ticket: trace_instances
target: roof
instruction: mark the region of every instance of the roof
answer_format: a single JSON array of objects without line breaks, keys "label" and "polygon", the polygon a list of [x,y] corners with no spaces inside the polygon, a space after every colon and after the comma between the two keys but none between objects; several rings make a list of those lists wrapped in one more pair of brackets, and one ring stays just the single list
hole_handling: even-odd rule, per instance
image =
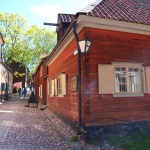
[{"label": "roof", "polygon": [[141,24],[150,25],[150,0],[97,0],[93,3],[92,3],[82,10],[83,11],[87,12],[89,16],[91,16],[103,18],[115,20],[128,22],[137,23]]},{"label": "roof", "polygon": [[106,19],[115,20],[133,23],[148,25],[150,24],[150,0],[95,0],[95,2],[89,5],[80,12],[78,12],[74,15],[68,14],[58,14],[59,21],[66,22],[70,22],[70,24],[61,39],[55,46],[53,50],[49,55],[45,61],[44,63],[46,66],[49,60],[54,54],[72,29],[72,23],[77,19],[80,14],[94,17],[102,18]]},{"label": "roof", "polygon": [[0,65],[1,63],[7,70],[13,74],[13,71],[2,61],[0,61]]},{"label": "roof", "polygon": [[74,20],[74,16],[76,15],[70,14],[58,14],[58,18],[59,18],[61,22],[69,23],[73,21]]},{"label": "roof", "polygon": [[47,56],[40,58],[38,64],[35,68],[33,75],[34,76],[37,72],[41,65],[47,60],[48,56]]}]

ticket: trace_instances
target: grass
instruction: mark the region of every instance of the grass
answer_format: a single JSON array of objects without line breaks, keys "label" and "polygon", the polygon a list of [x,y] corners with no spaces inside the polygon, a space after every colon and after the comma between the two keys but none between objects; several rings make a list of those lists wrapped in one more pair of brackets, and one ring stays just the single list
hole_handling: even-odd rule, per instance
[{"label": "grass", "polygon": [[77,142],[79,137],[78,136],[74,136],[73,138],[72,136],[72,140],[73,142]]},{"label": "grass", "polygon": [[125,150],[150,150],[150,131],[147,131],[139,130],[134,132],[133,132],[127,135],[123,134],[117,135],[114,137],[114,136],[109,139],[109,142],[114,145],[118,147],[120,147],[124,149]]}]

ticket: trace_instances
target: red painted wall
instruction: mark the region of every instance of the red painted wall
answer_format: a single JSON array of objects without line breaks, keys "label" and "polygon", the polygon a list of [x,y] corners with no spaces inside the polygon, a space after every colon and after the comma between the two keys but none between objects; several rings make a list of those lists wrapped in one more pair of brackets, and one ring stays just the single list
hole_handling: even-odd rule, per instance
[{"label": "red painted wall", "polygon": [[114,98],[113,95],[104,95],[98,94],[98,64],[111,64],[112,61],[125,62],[136,62],[141,63],[145,66],[150,66],[150,36],[146,35],[131,34],[129,33],[110,31],[102,30],[98,29],[86,28],[85,32],[92,42],[92,44],[88,54],[87,59],[86,66],[87,64],[86,77],[85,98],[86,104],[85,111],[86,119],[85,117],[86,126],[99,125],[107,124],[108,118],[112,117],[113,118],[123,119],[126,120],[133,121],[150,120],[150,95],[145,93],[144,97],[122,97]]},{"label": "red painted wall", "polygon": [[[83,124],[87,126],[98,125],[102,125],[107,124],[108,118],[112,117],[115,118],[136,121],[145,120],[149,120],[150,109],[150,95],[145,93],[144,97],[128,97],[114,98],[112,94],[102,96],[101,94],[98,94],[98,64],[111,64],[112,61],[125,62],[134,62],[143,63],[144,66],[150,66],[150,36],[146,35],[142,35],[126,33],[122,32],[110,31],[98,29],[88,28],[84,28],[79,35],[79,39],[82,39],[86,36],[88,36],[92,42],[92,44],[86,57],[86,66],[83,64],[84,60],[82,56],[82,88]],[[62,72],[66,73],[67,77],[67,94],[64,98],[56,96],[49,98],[49,107],[61,114],[69,118],[74,121],[78,121],[78,93],[71,91],[71,78],[77,74],[77,55],[74,56],[74,51],[76,48],[76,43],[74,39],[64,50],[58,57],[49,67],[49,79],[55,79]]]},{"label": "red painted wall", "polygon": [[[46,78],[47,72],[46,66],[42,65],[38,68],[38,69],[35,75],[34,76],[34,81],[35,93],[38,98],[39,102],[39,103],[44,104],[48,103],[47,102],[46,96],[47,94],[47,81],[46,83],[47,79],[47,76]],[[43,98],[39,97],[39,88],[41,84],[42,86],[42,97]],[[40,69],[42,69],[42,75],[40,75]]]},{"label": "red painted wall", "polygon": [[76,43],[74,39],[58,57],[49,67],[49,79],[53,79],[57,78],[58,74],[59,74],[62,72],[64,72],[67,76],[67,95],[64,97],[53,96],[55,97],[49,97],[49,107],[53,109],[55,111],[65,116],[74,121],[78,121],[78,96],[77,92],[75,92],[71,91],[71,79],[72,77],[77,75],[77,55],[74,56],[74,51],[76,48]]}]

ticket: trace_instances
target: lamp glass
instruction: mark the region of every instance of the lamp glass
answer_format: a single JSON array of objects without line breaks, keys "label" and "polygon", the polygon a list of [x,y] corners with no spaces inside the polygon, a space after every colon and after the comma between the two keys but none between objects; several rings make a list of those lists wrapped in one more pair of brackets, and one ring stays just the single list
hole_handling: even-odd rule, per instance
[{"label": "lamp glass", "polygon": [[83,40],[79,41],[79,43],[80,49],[82,54],[86,54],[89,49],[89,48],[91,44],[91,42],[87,37]]},{"label": "lamp glass", "polygon": [[81,53],[84,53],[85,51],[85,40],[81,40],[83,41],[79,41],[79,45],[81,50]]},{"label": "lamp glass", "polygon": [[87,40],[86,42],[86,46],[90,47],[91,43],[91,41]]}]

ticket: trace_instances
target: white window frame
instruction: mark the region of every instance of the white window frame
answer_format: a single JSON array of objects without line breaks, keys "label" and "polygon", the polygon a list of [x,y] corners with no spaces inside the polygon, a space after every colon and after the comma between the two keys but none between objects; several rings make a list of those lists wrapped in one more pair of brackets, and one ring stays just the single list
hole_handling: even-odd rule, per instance
[{"label": "white window frame", "polygon": [[[143,87],[142,89],[143,85],[143,81],[142,70],[142,65],[141,63],[125,62],[112,62],[114,72],[114,76],[116,79],[115,74],[115,68],[126,68],[126,78],[127,82],[126,80],[127,84],[126,82],[127,87],[127,91],[125,92],[121,91],[123,92],[117,92],[116,89],[116,81],[115,79],[114,92],[113,97],[120,97],[124,96],[122,97],[138,96],[144,96]],[[139,91],[134,92],[130,92],[129,89],[129,80],[128,69],[131,68],[138,68],[138,79]]]},{"label": "white window frame", "polygon": [[57,84],[57,78],[55,78],[54,83],[54,90],[55,88],[54,93],[56,97],[58,93]]},{"label": "white window frame", "polygon": [[64,97],[66,94],[66,74],[62,73],[64,74],[60,74],[57,78],[57,91],[58,97]]},{"label": "white window frame", "polygon": [[42,85],[40,85],[39,88],[39,97],[42,98]]},{"label": "white window frame", "polygon": [[49,96],[52,97],[54,96],[54,79],[51,79],[49,82]]},{"label": "white window frame", "polygon": [[[115,65],[114,69],[115,77],[115,93],[140,93],[141,91],[141,85],[140,81],[141,71],[140,72],[141,68],[139,66],[135,67],[129,66],[131,67],[123,66],[118,66],[116,67]],[[137,84],[138,89],[135,88],[135,82],[133,79],[135,78],[131,79],[130,78],[129,72],[128,74],[129,69],[136,69],[138,70],[138,74],[136,75],[133,72],[132,78],[133,77],[135,77],[136,76]],[[123,81],[123,79],[126,81],[122,82],[120,81],[119,83],[119,77],[115,76],[117,75],[117,73],[116,69],[119,69],[118,74],[118,76],[121,76],[121,72],[125,72],[124,76],[121,77]],[[124,71],[120,70],[122,69],[126,69]],[[131,80],[133,80],[132,82],[134,83],[131,83],[130,80]],[[130,86],[131,84],[131,88],[130,90]]]},{"label": "white window frame", "polygon": [[[144,70],[142,66],[142,63],[124,62],[113,62],[110,64],[99,64],[98,67],[98,80],[99,90],[99,94],[113,94],[113,97],[133,97],[144,96],[145,90],[145,75],[143,74]],[[118,67],[135,68],[139,68],[138,73],[139,89],[141,89],[137,92],[129,92],[129,90],[126,92],[116,92],[115,74],[115,68]],[[126,69],[126,74],[128,74],[128,72]],[[126,84],[129,84],[129,81],[127,81],[128,83]],[[129,85],[128,86],[129,88]]]}]

